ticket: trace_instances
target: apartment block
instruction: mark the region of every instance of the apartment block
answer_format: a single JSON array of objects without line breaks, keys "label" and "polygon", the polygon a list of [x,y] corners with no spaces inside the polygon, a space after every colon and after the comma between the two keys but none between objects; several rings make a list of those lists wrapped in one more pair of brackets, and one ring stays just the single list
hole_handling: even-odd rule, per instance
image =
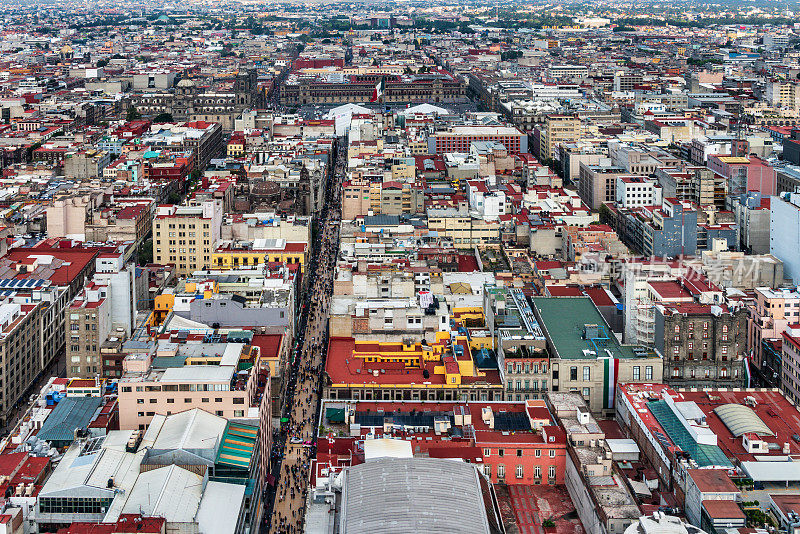
[{"label": "apartment block", "polygon": [[786,397],[796,404],[800,403],[800,324],[794,324],[786,328],[782,335],[782,349],[781,390],[785,393]]},{"label": "apartment block", "polygon": [[756,373],[755,380],[759,383],[776,387],[780,384],[783,371],[783,365],[780,359],[780,350],[776,351],[772,350],[772,342],[781,339],[788,326],[800,323],[800,295],[796,290],[788,289],[773,289],[769,287],[760,287],[755,289],[755,301],[750,305],[747,327],[747,342],[753,353],[752,358]]},{"label": "apartment block", "polygon": [[500,246],[500,226],[498,222],[473,218],[469,214],[453,209],[428,209],[428,229],[437,231],[441,237],[450,238],[456,248],[472,248],[476,246],[484,246],[490,245]]},{"label": "apartment block", "polygon": [[548,115],[544,126],[545,130],[540,142],[540,159],[558,159],[559,149],[559,145],[563,143],[573,143],[579,139],[581,135],[581,121],[577,116],[567,115]]},{"label": "apartment block", "polygon": [[773,107],[780,108],[788,108],[794,110],[800,109],[800,87],[796,81],[779,80],[771,81],[766,84],[766,99]]},{"label": "apartment block", "polygon": [[618,178],[630,175],[624,168],[610,165],[610,159],[601,159],[599,165],[589,165],[582,161],[580,162],[578,182],[578,192],[582,201],[591,209],[598,209],[602,204],[609,203],[613,204],[617,200],[616,187]]},{"label": "apartment block", "polygon": [[31,378],[37,376],[50,361],[43,358],[44,347],[41,328],[42,317],[45,313],[44,304],[21,304],[7,299],[0,304],[0,377],[0,423],[5,424],[11,415],[17,401],[25,392],[31,382]]},{"label": "apartment block", "polygon": [[68,359],[67,366],[70,376],[83,377],[93,377],[102,374],[101,348],[111,331],[111,299],[106,297],[106,289],[91,285],[80,294],[73,301],[68,310],[66,337]]},{"label": "apartment block", "polygon": [[159,206],[153,224],[153,258],[156,263],[175,265],[177,275],[186,276],[197,270],[208,269],[212,264],[212,255],[218,244],[220,238],[222,215],[222,202],[217,200],[203,202],[201,206],[177,206],[171,205]]},{"label": "apartment block", "polygon": [[[235,342],[221,343],[186,343],[179,335],[169,342],[160,344],[152,354],[129,354],[124,363],[124,375],[118,382],[120,429],[145,429],[156,415],[167,416],[197,408],[227,419],[254,417],[262,398],[269,396],[269,368],[249,345]],[[253,365],[245,375],[238,372],[240,362]]]},{"label": "apartment block", "polygon": [[786,277],[796,283],[800,282],[800,248],[798,244],[800,240],[800,193],[782,193],[779,197],[771,197],[770,202],[770,253],[780,259],[784,264],[784,270]]}]

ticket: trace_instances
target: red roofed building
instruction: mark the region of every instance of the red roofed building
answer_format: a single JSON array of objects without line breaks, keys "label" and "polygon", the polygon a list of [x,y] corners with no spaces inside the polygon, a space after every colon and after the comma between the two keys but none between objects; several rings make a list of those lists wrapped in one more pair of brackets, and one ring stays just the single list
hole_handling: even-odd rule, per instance
[{"label": "red roofed building", "polygon": [[[374,401],[348,401],[340,408],[341,402],[330,403],[332,407],[323,407],[324,425],[332,434],[320,437],[316,461],[312,470],[312,481],[326,468],[336,468],[363,463],[365,442],[371,439],[391,438],[410,441],[413,455],[440,458],[456,458],[482,466],[482,470],[493,483],[520,484],[563,484],[566,458],[566,433],[553,419],[543,400],[529,400],[524,402]],[[358,434],[345,438],[333,437],[334,432],[341,429],[340,435],[348,433],[354,424],[359,426]]]},{"label": "red roofed building", "polygon": [[147,517],[131,514],[121,514],[118,520],[114,523],[73,523],[68,527],[59,529],[56,534],[167,534],[166,521],[164,518],[152,517]]},{"label": "red roofed building", "polygon": [[40,280],[49,281],[50,285],[67,286],[69,300],[83,287],[85,279],[93,274],[95,266],[94,261],[101,249],[97,247],[76,247],[64,248],[60,246],[37,246],[33,248],[15,248],[8,251],[4,256],[0,257],[0,279],[13,278],[19,280]]},{"label": "red roofed building", "polygon": [[498,400],[503,398],[503,387],[497,369],[480,369],[474,360],[466,337],[456,337],[452,344],[449,333],[438,332],[434,343],[429,345],[392,342],[376,342],[358,341],[350,337],[332,337],[329,342],[326,370],[327,378],[325,394],[328,398],[366,400],[380,399],[387,400],[453,400],[464,397],[476,400]]}]

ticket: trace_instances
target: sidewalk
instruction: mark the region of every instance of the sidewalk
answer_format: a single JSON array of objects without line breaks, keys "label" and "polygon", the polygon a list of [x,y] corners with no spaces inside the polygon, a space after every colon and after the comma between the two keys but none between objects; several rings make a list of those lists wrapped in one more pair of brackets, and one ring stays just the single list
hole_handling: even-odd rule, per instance
[{"label": "sidewalk", "polygon": [[[315,370],[323,367],[326,347],[324,337],[331,295],[336,256],[338,252],[337,239],[338,228],[333,228],[328,224],[333,213],[329,212],[321,223],[320,249],[317,266],[312,286],[308,289],[311,300],[304,313],[308,314],[304,332],[299,332],[303,340],[298,360],[292,362],[292,371],[297,377],[292,405],[287,426],[288,432],[281,469],[278,478],[275,501],[269,531],[274,534],[297,533],[302,532],[302,523],[309,478],[308,473],[312,449],[302,444],[291,444],[292,436],[309,442],[316,439],[316,417],[319,401],[318,393],[324,373]],[[338,198],[339,183],[334,186],[333,198]]]}]

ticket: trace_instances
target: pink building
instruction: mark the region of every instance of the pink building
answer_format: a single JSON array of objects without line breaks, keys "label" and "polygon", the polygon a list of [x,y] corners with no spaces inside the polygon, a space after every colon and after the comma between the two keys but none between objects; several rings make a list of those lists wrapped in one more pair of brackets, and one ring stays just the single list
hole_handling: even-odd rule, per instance
[{"label": "pink building", "polygon": [[755,302],[750,307],[750,313],[748,319],[748,346],[751,350],[753,355],[752,362],[765,377],[770,381],[774,378],[780,383],[780,379],[773,374],[781,375],[781,370],[766,359],[763,342],[781,338],[788,325],[800,323],[800,294],[795,290],[785,289],[755,288]]},{"label": "pink building", "polygon": [[[145,429],[156,414],[169,415],[197,408],[228,419],[246,418],[251,419],[259,418],[259,408],[264,398],[269,398],[269,365],[251,346],[240,343],[208,343],[184,344],[166,343],[160,345],[154,356],[134,354],[128,356],[123,363],[124,374],[118,384],[120,429]],[[247,364],[250,359],[254,365],[247,371],[240,370],[240,361]]]},{"label": "pink building", "polygon": [[745,157],[718,155],[709,155],[708,160],[708,168],[729,180],[729,191],[736,193],[736,184],[746,185],[746,191],[739,191],[743,193],[749,191],[758,191],[765,195],[776,195],[776,179],[773,167],[763,160],[755,156]]}]

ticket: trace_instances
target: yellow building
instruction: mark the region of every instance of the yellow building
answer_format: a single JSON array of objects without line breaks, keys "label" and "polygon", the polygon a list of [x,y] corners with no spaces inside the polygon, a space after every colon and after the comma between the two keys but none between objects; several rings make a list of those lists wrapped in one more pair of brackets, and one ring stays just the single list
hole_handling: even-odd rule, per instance
[{"label": "yellow building", "polygon": [[234,137],[228,142],[227,147],[227,157],[239,157],[245,155],[245,150],[246,146],[244,137]]},{"label": "yellow building", "polygon": [[473,358],[471,345],[466,335],[458,335],[452,338],[450,332],[437,332],[436,341],[430,344],[389,342],[358,341],[352,338],[332,337],[330,341],[326,371],[329,378],[325,393],[329,398],[379,400],[457,400],[461,399],[478,400],[501,400],[504,392],[496,370],[488,371],[477,367]]},{"label": "yellow building", "polygon": [[557,159],[557,147],[562,143],[569,143],[577,141],[580,137],[581,133],[581,124],[580,120],[577,116],[567,115],[551,115],[546,118],[545,125],[545,134],[542,139],[541,143],[540,158],[545,159],[550,158]]},{"label": "yellow building", "polygon": [[224,270],[255,267],[268,263],[274,262],[290,264],[299,264],[301,273],[305,274],[305,265],[307,260],[308,246],[306,242],[287,242],[280,239],[275,240],[256,240],[249,246],[245,248],[229,243],[217,249],[212,255],[212,265],[214,269]]},{"label": "yellow building", "polygon": [[403,182],[409,182],[414,180],[416,176],[416,168],[415,161],[412,157],[407,159],[401,159],[394,162],[391,168],[392,180]]}]

